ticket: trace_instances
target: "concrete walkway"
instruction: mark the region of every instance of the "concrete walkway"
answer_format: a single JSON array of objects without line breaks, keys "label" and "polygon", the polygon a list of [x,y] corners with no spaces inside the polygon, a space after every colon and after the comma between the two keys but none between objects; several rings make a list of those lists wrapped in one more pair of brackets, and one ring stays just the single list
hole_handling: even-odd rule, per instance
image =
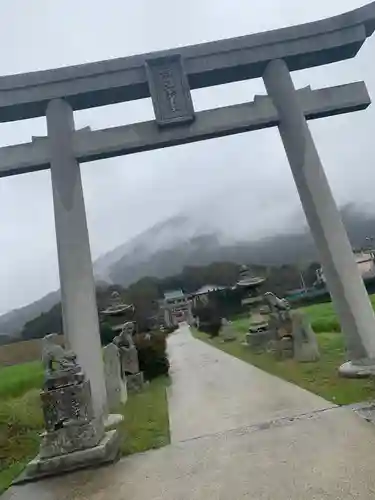
[{"label": "concrete walkway", "polygon": [[188,329],[184,328],[170,339],[173,384],[169,392],[172,444],[162,449],[126,458],[112,466],[93,471],[85,471],[40,482],[12,488],[2,500],[132,500],[237,500],[241,499],[268,500],[319,500],[348,499],[373,500],[375,493],[375,426],[364,421],[350,410],[334,407],[324,400],[298,388],[264,373],[215,349],[191,337]]},{"label": "concrete walkway", "polygon": [[188,327],[182,327],[178,333],[169,338],[169,356],[171,360],[171,373],[173,382],[168,395],[170,424],[172,442],[176,442],[281,418],[324,409],[334,405],[321,398],[256,368],[222,351],[195,339],[191,335]]}]

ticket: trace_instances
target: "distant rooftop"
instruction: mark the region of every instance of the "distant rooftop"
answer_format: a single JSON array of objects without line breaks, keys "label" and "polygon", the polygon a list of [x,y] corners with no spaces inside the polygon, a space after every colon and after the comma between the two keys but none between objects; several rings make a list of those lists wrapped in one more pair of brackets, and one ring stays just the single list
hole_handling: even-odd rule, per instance
[{"label": "distant rooftop", "polygon": [[237,282],[236,287],[243,287],[256,286],[261,284],[267,280],[263,277],[247,277],[249,278],[241,279],[241,280]]},{"label": "distant rooftop", "polygon": [[106,315],[116,315],[121,314],[132,309],[134,309],[134,305],[122,304],[115,304],[108,306],[105,310],[101,311],[101,314]]},{"label": "distant rooftop", "polygon": [[167,300],[171,300],[183,298],[185,297],[184,292],[180,289],[176,289],[178,290],[173,290],[165,292],[164,295],[164,299]]},{"label": "distant rooftop", "polygon": [[192,294],[194,296],[206,294],[211,292],[225,289],[226,287],[215,285],[205,285]]}]

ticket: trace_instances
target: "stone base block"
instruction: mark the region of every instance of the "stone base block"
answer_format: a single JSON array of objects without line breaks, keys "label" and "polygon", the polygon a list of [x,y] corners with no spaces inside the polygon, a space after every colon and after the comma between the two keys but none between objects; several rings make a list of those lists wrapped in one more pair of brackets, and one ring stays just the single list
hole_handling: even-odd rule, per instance
[{"label": "stone base block", "polygon": [[339,369],[339,375],[346,378],[362,378],[375,377],[375,359],[362,359],[364,360],[349,361],[341,365]]},{"label": "stone base block", "polygon": [[273,354],[276,359],[280,361],[288,359],[292,359],[294,356],[293,339],[286,337],[270,342],[269,347],[269,351]]},{"label": "stone base block", "polygon": [[39,454],[42,459],[51,458],[55,456],[59,456],[68,454],[88,448],[93,448],[99,444],[104,435],[104,428],[102,420],[93,420],[90,422],[86,422],[79,425],[72,425],[50,432],[45,432],[42,436],[42,440]]},{"label": "stone base block", "polygon": [[266,350],[271,339],[272,341],[273,335],[271,331],[261,331],[263,332],[254,333],[250,332],[246,334],[246,344],[254,351],[258,352],[262,352]]},{"label": "stone base block", "polygon": [[107,418],[105,419],[104,426],[106,430],[112,429],[117,427],[119,425],[124,421],[124,416],[121,414],[109,414]]},{"label": "stone base block", "polygon": [[356,403],[346,406],[351,409],[359,416],[365,420],[370,423],[375,424],[375,401],[366,401],[364,402]]},{"label": "stone base block", "polygon": [[139,373],[127,375],[126,379],[127,385],[127,389],[129,393],[134,393],[139,392],[143,389],[144,383],[144,379],[143,374],[144,373],[140,372]]},{"label": "stone base block", "polygon": [[119,458],[120,450],[120,436],[118,430],[112,430],[105,433],[104,437],[97,446],[63,455],[43,459],[39,455],[28,464],[23,473],[12,484],[19,484],[37,480],[49,476],[58,475],[70,471],[97,466],[112,462]]}]

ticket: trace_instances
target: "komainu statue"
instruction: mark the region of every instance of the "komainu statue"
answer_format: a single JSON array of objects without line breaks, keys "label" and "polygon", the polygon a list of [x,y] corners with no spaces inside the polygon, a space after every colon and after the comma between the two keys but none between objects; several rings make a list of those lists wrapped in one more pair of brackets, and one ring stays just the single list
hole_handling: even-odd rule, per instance
[{"label": "komainu statue", "polygon": [[56,373],[68,371],[77,371],[78,367],[75,354],[71,351],[66,350],[60,345],[55,342],[58,337],[56,333],[46,335],[43,339],[42,358],[43,367],[45,371],[46,377],[50,376]]}]

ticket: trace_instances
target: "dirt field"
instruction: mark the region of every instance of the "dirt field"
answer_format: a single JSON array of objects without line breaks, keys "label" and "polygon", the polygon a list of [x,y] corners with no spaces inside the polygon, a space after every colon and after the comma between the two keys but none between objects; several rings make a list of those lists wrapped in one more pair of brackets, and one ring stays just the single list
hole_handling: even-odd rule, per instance
[{"label": "dirt field", "polygon": [[[42,343],[42,339],[34,339],[36,340],[24,341],[15,343],[7,345],[0,346],[0,367],[12,366],[13,365],[39,360],[41,359]],[[62,345],[63,341],[63,336],[59,336],[59,341]]]}]

